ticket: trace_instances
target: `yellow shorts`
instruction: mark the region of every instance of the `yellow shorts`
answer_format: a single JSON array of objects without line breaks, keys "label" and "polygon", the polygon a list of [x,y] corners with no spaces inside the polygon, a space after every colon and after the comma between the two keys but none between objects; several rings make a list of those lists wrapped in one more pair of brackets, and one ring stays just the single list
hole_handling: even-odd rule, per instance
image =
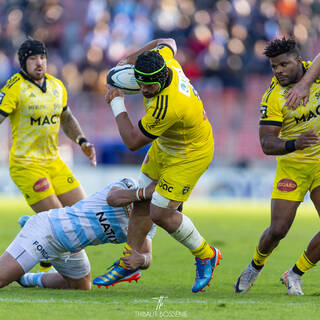
[{"label": "yellow shorts", "polygon": [[168,156],[168,154],[161,151],[157,145],[153,143],[147,154],[141,167],[141,172],[153,179],[159,181],[155,189],[161,195],[171,200],[180,201],[186,201],[201,175],[204,173],[212,161],[214,150],[213,144],[205,150],[208,151],[193,157],[190,156],[185,159]]},{"label": "yellow shorts", "polygon": [[281,199],[295,201],[303,201],[305,195],[308,191],[312,192],[313,189],[320,185],[320,162],[314,162],[304,163],[300,161],[294,161],[286,159],[279,159],[278,163],[275,179],[274,178],[272,197],[274,199]]},{"label": "yellow shorts", "polygon": [[40,164],[35,162],[26,162],[22,160],[10,159],[9,166],[10,175],[13,181],[21,191],[26,200],[29,205],[32,205],[54,194],[58,195],[63,194],[78,187],[80,184],[66,164],[65,164],[60,157],[44,164]]}]

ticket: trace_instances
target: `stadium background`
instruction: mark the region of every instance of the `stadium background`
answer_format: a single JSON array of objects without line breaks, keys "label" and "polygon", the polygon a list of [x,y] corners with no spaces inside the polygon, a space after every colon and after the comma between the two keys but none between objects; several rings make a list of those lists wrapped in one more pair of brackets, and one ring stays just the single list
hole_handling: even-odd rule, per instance
[{"label": "stadium background", "polygon": [[[215,158],[207,173],[202,177],[192,196],[266,198],[270,196],[276,158],[264,156],[259,146],[258,133],[259,105],[261,96],[266,89],[272,76],[268,62],[262,54],[266,43],[278,36],[294,35],[300,45],[303,58],[311,61],[320,50],[320,1],[316,0],[217,0],[143,0],[139,1],[91,0],[40,0],[0,0],[0,87],[13,74],[19,70],[16,51],[28,35],[45,42],[48,48],[48,72],[61,79],[68,89],[69,104],[89,139],[94,143],[97,151],[98,169],[89,168],[87,160],[81,153],[80,148],[61,134],[60,143],[62,156],[71,166],[89,194],[119,176],[128,175],[136,177],[146,149],[132,153],[122,143],[111,112],[104,101],[106,72],[125,55],[155,38],[172,37],[176,39],[178,47],[177,59],[182,65],[185,72],[201,95],[208,117],[213,125],[215,140]],[[10,132],[9,121],[4,121],[0,127],[0,181],[0,193],[20,194],[8,175],[8,153],[10,146]],[[142,95],[135,95],[126,97],[129,114],[135,123],[143,113]]]}]

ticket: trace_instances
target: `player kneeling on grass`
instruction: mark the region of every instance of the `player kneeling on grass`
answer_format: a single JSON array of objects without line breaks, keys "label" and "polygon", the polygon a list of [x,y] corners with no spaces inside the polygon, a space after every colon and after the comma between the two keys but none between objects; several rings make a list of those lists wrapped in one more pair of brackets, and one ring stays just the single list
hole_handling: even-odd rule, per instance
[{"label": "player kneeling on grass", "polygon": [[[14,281],[18,281],[22,286],[29,287],[36,286],[49,288],[76,289],[90,290],[91,286],[90,264],[84,248],[89,245],[95,245],[107,243],[126,243],[129,219],[133,206],[133,202],[137,201],[139,192],[143,193],[145,199],[150,199],[154,190],[154,184],[150,184],[146,189],[137,189],[134,180],[126,178],[109,185],[103,189],[69,207],[49,210],[30,217],[22,229],[0,258],[0,287],[4,287]],[[151,240],[155,233],[155,228],[150,218],[150,225],[151,229],[146,238],[142,248],[139,252],[132,250],[130,256],[123,258],[127,267],[125,276],[122,281],[138,280],[141,276],[139,268],[144,269],[149,267],[152,259],[152,245]],[[52,273],[26,273],[42,260],[49,260],[58,272]]]}]

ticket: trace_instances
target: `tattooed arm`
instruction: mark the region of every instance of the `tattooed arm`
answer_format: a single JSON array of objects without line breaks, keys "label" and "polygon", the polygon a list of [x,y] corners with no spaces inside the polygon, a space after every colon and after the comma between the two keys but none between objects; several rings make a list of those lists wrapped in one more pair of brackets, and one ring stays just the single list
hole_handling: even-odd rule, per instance
[{"label": "tattooed arm", "polygon": [[83,152],[90,160],[90,165],[95,167],[96,165],[96,156],[95,149],[93,145],[94,144],[89,143],[85,137],[83,132],[78,121],[73,115],[69,107],[62,112],[60,119],[61,125],[64,132],[71,140],[79,144]]}]

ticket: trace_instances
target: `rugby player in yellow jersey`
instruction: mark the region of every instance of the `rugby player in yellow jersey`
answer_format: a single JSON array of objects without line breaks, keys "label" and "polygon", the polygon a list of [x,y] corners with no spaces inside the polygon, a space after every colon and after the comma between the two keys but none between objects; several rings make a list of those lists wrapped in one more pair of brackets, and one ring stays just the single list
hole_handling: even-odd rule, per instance
[{"label": "rugby player in yellow jersey", "polygon": [[[261,107],[261,115],[259,132],[261,147],[266,155],[277,155],[277,169],[274,181],[271,203],[271,224],[262,234],[258,245],[253,255],[253,259],[235,283],[234,291],[239,293],[248,291],[253,285],[273,250],[286,235],[294,220],[297,209],[308,191],[316,209],[320,216],[320,144],[319,139],[320,123],[319,119],[320,115],[320,54],[315,58],[313,63],[302,61],[294,39],[287,39],[283,38],[272,40],[265,49],[264,53],[269,59],[274,76],[268,89],[262,98]],[[317,233],[313,238],[294,266],[283,274],[280,280],[286,285],[288,295],[303,295],[301,287],[301,276],[318,262],[320,258],[320,233]],[[310,88],[309,100],[306,98]]]},{"label": "rugby player in yellow jersey", "polygon": [[0,124],[9,116],[12,130],[12,146],[10,151],[9,168],[11,177],[24,196],[27,202],[35,212],[40,212],[72,205],[85,197],[84,191],[71,171],[58,155],[58,136],[60,125],[67,136],[72,140],[80,145],[83,152],[91,161],[91,165],[95,166],[96,162],[95,150],[93,145],[87,141],[76,118],[74,117],[67,104],[67,92],[62,82],[54,77],[46,73],[47,69],[47,49],[43,43],[29,38],[19,47],[18,54],[21,71],[10,78],[0,92]]},{"label": "rugby player in yellow jersey", "polygon": [[[148,144],[152,143],[143,163],[138,183],[141,189],[147,186],[153,181],[157,181],[157,185],[153,194],[149,209],[136,206],[129,226],[128,237],[125,251],[132,249],[139,250],[145,237],[151,226],[150,220],[167,231],[172,237],[189,249],[196,259],[196,277],[192,287],[193,292],[201,291],[210,282],[214,270],[221,258],[219,250],[210,246],[200,234],[190,219],[177,210],[180,204],[187,200],[197,181],[211,163],[214,149],[214,144],[211,126],[206,116],[201,99],[198,94],[184,74],[180,65],[174,58],[177,49],[174,39],[160,39],[152,41],[136,52],[121,61],[121,64],[135,64],[135,76],[144,97],[145,114],[136,126],[132,124],[126,111],[123,94],[117,88],[109,87],[105,100],[111,105],[122,140],[130,150],[135,151]],[[94,279],[93,283],[101,285],[115,283],[127,274],[121,268],[127,267],[121,260],[110,272]],[[136,199],[143,199],[144,195],[138,190]],[[128,269],[128,274],[133,271]]]}]

